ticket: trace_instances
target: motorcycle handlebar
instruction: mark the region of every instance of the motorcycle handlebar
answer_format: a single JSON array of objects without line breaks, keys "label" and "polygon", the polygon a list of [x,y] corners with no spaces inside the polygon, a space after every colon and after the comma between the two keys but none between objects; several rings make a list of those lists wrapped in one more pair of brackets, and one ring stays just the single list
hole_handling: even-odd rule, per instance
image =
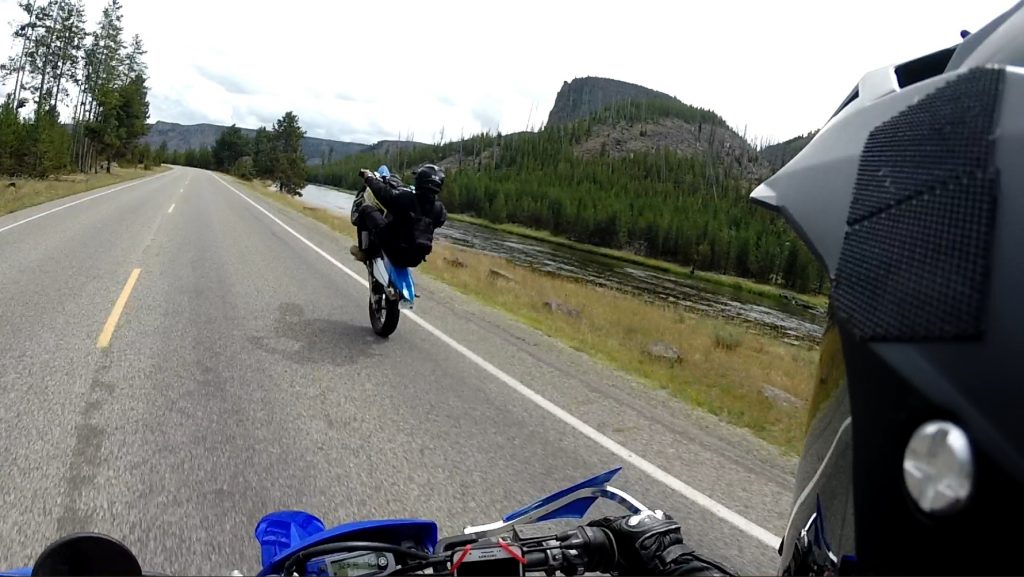
[{"label": "motorcycle handlebar", "polygon": [[575,529],[556,535],[550,545],[543,545],[539,548],[528,545],[524,548],[525,571],[544,571],[549,573],[560,570],[567,574],[577,574],[581,568],[585,573],[610,573],[617,565],[617,553],[612,536],[604,529],[586,526],[580,526]]},{"label": "motorcycle handlebar", "polygon": [[[545,573],[552,575],[556,572],[571,575],[586,573],[609,573],[618,568],[617,551],[613,537],[605,528],[583,526],[554,535],[520,540],[513,538],[512,543],[521,547],[524,571]],[[296,554],[285,563],[281,575],[291,575],[302,562],[319,555],[346,551],[387,550],[412,561],[408,566],[400,568],[395,574],[403,575],[414,569],[436,568],[448,565],[455,551],[434,556],[393,545],[370,542],[342,542],[313,547]],[[60,556],[60,566],[82,566],[82,551],[68,551],[72,556]],[[96,561],[86,573],[100,573],[110,568],[111,558]],[[33,573],[43,575],[54,574],[52,565],[42,561],[41,566],[33,568]],[[136,561],[136,566],[120,574],[155,575],[164,575],[156,572],[140,572]],[[125,547],[123,553],[131,555]],[[237,576],[241,572],[231,572]]]},{"label": "motorcycle handlebar", "polygon": [[587,526],[579,526],[573,533],[570,539],[563,544],[563,550],[569,549],[577,551],[581,554],[577,561],[588,571],[608,573],[617,565],[618,559],[617,551],[613,537],[606,529]]}]

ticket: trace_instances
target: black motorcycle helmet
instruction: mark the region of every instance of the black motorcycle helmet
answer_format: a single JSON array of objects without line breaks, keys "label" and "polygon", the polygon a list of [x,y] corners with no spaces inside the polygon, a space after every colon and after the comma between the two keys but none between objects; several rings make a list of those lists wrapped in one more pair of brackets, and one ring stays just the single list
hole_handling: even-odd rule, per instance
[{"label": "black motorcycle helmet", "polygon": [[414,173],[414,184],[417,191],[427,191],[433,194],[440,194],[444,185],[445,175],[444,171],[438,166],[431,164],[426,164],[417,169]]},{"label": "black motorcycle helmet", "polygon": [[826,268],[833,283],[828,323],[823,336],[818,378],[809,407],[805,443],[796,478],[793,507],[780,550],[783,574],[975,574],[1020,573],[1024,563],[1017,555],[1022,541],[1016,523],[1024,512],[1024,234],[1024,67],[1024,31],[1023,1],[959,43],[920,58],[867,73],[805,149],[750,194],[753,201],[780,213]]}]

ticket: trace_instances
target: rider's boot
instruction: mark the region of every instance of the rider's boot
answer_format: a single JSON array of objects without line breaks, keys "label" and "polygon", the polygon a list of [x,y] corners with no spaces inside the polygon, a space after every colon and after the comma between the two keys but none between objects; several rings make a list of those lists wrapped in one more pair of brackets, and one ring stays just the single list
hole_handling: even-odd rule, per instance
[{"label": "rider's boot", "polygon": [[361,249],[358,245],[352,245],[350,248],[350,252],[355,259],[360,262],[367,262],[367,256],[366,252]]}]

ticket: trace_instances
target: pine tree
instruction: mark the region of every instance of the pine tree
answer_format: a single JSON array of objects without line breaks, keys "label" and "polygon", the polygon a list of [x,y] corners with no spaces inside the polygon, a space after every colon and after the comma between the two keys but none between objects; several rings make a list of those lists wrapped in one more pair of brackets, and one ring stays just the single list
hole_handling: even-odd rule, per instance
[{"label": "pine tree", "polygon": [[147,77],[148,73],[147,65],[143,59],[147,52],[144,48],[141,37],[136,33],[132,38],[131,43],[124,59],[124,74],[126,79],[132,79],[138,76]]},{"label": "pine tree", "polygon": [[255,174],[258,178],[272,178],[274,169],[274,149],[273,140],[271,134],[264,126],[260,126],[255,133],[252,142],[253,167]]},{"label": "pine tree", "polygon": [[273,178],[276,182],[280,191],[295,196],[302,196],[301,190],[305,185],[306,174],[305,157],[301,149],[301,141],[305,134],[299,123],[299,119],[292,111],[288,111],[274,123],[272,138],[273,148]]},{"label": "pine tree", "polygon": [[215,169],[224,172],[232,172],[238,160],[251,154],[252,143],[234,123],[217,138],[211,150]]},{"label": "pine tree", "polygon": [[148,90],[145,77],[139,72],[118,89],[118,150],[121,155],[130,156],[137,142],[147,131],[146,122],[149,116]]},{"label": "pine tree", "polygon": [[[114,160],[123,158],[130,162],[154,155],[137,147],[137,141],[145,133],[149,107],[145,82],[146,69],[141,37],[134,37],[131,50],[125,51],[120,0],[110,0],[96,29],[87,35],[84,0],[22,0],[19,4],[25,19],[15,25],[12,36],[19,50],[0,67],[0,78],[14,81],[14,86],[0,112],[0,121],[6,129],[0,139],[0,171],[7,174],[26,174],[40,177],[77,168],[81,170],[94,169],[101,155],[108,161],[108,170]],[[69,132],[62,123],[61,113],[69,108],[73,129]]]},{"label": "pine tree", "polygon": [[36,0],[20,0],[17,5],[25,14],[25,21],[15,24],[12,39],[16,46],[20,39],[20,49],[9,57],[8,61],[0,66],[0,80],[4,81],[13,78],[14,87],[9,97],[15,110],[20,110],[25,104],[26,99],[20,94],[24,84],[24,76],[27,64],[26,57],[29,51],[34,45],[38,22],[37,17]]}]

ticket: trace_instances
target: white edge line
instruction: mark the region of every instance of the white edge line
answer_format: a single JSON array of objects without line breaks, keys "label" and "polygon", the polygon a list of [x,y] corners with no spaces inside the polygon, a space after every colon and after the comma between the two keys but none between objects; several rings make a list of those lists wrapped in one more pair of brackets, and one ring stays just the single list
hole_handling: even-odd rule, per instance
[{"label": "white edge line", "polygon": [[172,203],[169,208],[168,211],[169,215],[172,212],[176,204]]},{"label": "white edge line", "polygon": [[[754,538],[777,550],[781,542],[781,538],[733,511],[639,456],[530,389],[517,380],[493,365],[430,324],[414,313],[407,311],[405,315],[474,363],[561,420],[621,458],[645,472],[655,479]],[[334,265],[366,287],[367,281],[292,229],[251,199],[217,176],[212,176],[255,207]]]},{"label": "white edge line", "polygon": [[138,180],[134,180],[119,186],[60,206],[11,224],[0,229],[0,233],[20,225],[42,217],[52,213],[105,195],[119,190],[170,174],[174,170],[155,175]]}]

